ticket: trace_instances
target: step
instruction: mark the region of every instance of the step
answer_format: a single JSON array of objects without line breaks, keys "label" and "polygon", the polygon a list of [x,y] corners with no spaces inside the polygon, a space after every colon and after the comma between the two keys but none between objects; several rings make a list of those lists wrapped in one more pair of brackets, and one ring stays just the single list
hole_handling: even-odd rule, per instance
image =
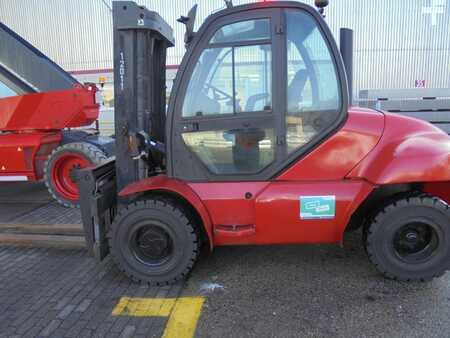
[{"label": "step", "polygon": [[0,246],[3,245],[29,246],[36,247],[51,247],[69,249],[78,249],[86,247],[85,238],[82,236],[73,236],[55,235],[33,234],[26,234],[6,233],[2,232],[4,233],[0,233]]},{"label": "step", "polygon": [[29,234],[34,234],[57,235],[67,235],[84,236],[83,227],[79,224],[50,224],[52,225],[44,224],[22,224],[0,223],[0,233]]}]

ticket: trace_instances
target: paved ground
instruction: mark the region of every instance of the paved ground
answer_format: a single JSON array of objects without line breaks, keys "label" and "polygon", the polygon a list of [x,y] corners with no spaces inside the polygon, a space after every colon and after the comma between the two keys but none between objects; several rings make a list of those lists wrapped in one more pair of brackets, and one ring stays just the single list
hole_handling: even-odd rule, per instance
[{"label": "paved ground", "polygon": [[32,211],[47,204],[52,200],[43,183],[32,183],[26,182],[22,183],[10,182],[1,182],[0,187],[0,223],[6,223],[24,214]]},{"label": "paved ground", "polygon": [[183,291],[184,294],[197,294],[205,283],[215,283],[224,287],[209,294],[197,329],[198,337],[450,337],[450,273],[428,284],[405,284],[384,280],[368,262],[363,249],[359,244],[359,234],[353,234],[347,241],[345,250],[331,246],[308,246],[219,248],[210,256],[200,261]]},{"label": "paved ground", "polygon": [[109,259],[98,265],[83,251],[73,251],[52,249],[8,248],[2,247],[0,251],[0,337],[158,337],[162,335],[167,319],[160,317],[137,318],[126,316],[111,316],[112,311],[122,297],[174,297],[178,295],[181,285],[162,288],[153,288],[133,284],[123,275],[116,270]]},{"label": "paved ground", "polygon": [[[450,273],[428,284],[405,284],[384,280],[369,263],[359,242],[359,233],[348,237],[344,249],[332,246],[306,246],[217,248],[212,255],[204,254],[186,284],[163,288],[152,288],[133,284],[115,268],[109,259],[98,265],[83,251],[0,247],[0,337],[26,336],[75,337],[91,336],[104,337],[161,337],[170,319],[166,316],[134,317],[130,315],[114,316],[112,312],[123,297],[184,299],[188,297],[204,297],[205,301],[197,327],[196,337],[426,337],[450,337]],[[2,203],[0,211],[7,210],[10,206]],[[25,200],[23,212],[29,206]]]}]

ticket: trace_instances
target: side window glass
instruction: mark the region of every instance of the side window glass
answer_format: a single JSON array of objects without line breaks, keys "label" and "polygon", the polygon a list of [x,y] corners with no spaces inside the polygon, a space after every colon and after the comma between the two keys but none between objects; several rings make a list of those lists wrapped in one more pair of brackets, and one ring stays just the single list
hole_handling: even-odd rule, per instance
[{"label": "side window glass", "polygon": [[235,88],[236,112],[254,112],[256,111],[271,110],[272,92],[271,55],[271,45],[261,45],[238,47],[234,48],[235,72]]},{"label": "side window glass", "polygon": [[[234,114],[247,112],[272,111],[272,54],[270,40],[261,44],[244,46],[216,47],[212,44],[202,52],[192,74],[184,99],[182,111],[182,118],[199,117],[213,115]],[[253,20],[247,22],[261,21],[270,25],[270,20]]]},{"label": "side window glass", "polygon": [[286,15],[287,21],[287,44],[288,48],[287,59],[288,72],[287,95],[287,117],[286,115],[288,153],[292,152],[309,142],[312,138],[331,125],[338,117],[341,105],[341,94],[334,61],[326,41],[315,21],[309,14],[299,11],[287,11]]},{"label": "side window glass", "polygon": [[246,174],[257,173],[273,162],[275,155],[275,142],[274,129],[253,128],[247,129],[240,129],[205,131],[198,132],[184,133],[182,136],[185,143],[199,158],[211,173],[222,175],[235,174]]},{"label": "side window glass", "polygon": [[270,39],[270,19],[256,19],[258,20],[253,20],[237,22],[232,24],[226,25],[219,29],[210,40],[210,43],[222,43],[242,41],[266,40]]},{"label": "side window glass", "polygon": [[15,92],[7,86],[2,82],[0,80],[0,98],[4,98],[8,97],[15,96],[18,94]]},{"label": "side window glass", "polygon": [[233,113],[233,90],[232,55],[232,47],[227,48],[213,48],[205,49],[197,62],[186,92],[182,112],[183,117],[203,116],[221,114],[229,114]]}]

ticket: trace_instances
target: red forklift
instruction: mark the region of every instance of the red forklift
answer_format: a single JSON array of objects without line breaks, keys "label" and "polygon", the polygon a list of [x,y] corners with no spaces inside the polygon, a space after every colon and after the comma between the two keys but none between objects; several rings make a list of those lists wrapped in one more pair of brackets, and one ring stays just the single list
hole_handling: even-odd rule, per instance
[{"label": "red forklift", "polygon": [[68,207],[79,207],[79,195],[77,186],[71,176],[74,168],[81,168],[100,163],[113,154],[114,142],[112,138],[101,137],[95,128],[81,130],[76,128],[91,126],[99,117],[99,105],[96,100],[97,89],[94,84],[82,84],[4,24],[0,23],[0,182],[33,181],[44,179],[48,190],[59,203]]},{"label": "red forklift", "polygon": [[172,29],[158,14],[130,2],[113,2],[115,97],[116,157],[99,166],[75,171],[80,190],[82,218],[89,250],[100,260],[110,253],[120,269],[133,279],[155,285],[162,285],[184,279],[194,266],[202,247],[211,249],[224,245],[252,245],[334,243],[342,245],[346,231],[362,228],[362,240],[370,260],[385,277],[402,281],[427,281],[442,275],[450,265],[450,136],[427,122],[380,111],[352,107],[348,93],[351,82],[351,30],[342,31],[340,52],[322,15],[328,0],[315,0],[318,10],[299,2],[274,1],[235,6],[226,0],[227,8],[209,16],[197,32],[193,31],[196,7],[178,20],[186,25],[185,43],[187,50],[180,67],[171,94],[167,114],[165,104],[165,70],[166,50],[174,44]]}]

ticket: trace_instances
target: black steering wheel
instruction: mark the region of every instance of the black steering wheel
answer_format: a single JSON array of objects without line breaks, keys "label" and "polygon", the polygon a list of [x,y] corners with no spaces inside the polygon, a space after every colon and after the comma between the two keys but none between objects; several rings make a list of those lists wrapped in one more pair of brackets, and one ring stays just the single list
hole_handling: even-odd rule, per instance
[{"label": "black steering wheel", "polygon": [[205,83],[205,87],[208,89],[211,89],[214,96],[214,99],[218,101],[229,100],[233,100],[233,96],[220,89],[219,89],[216,87],[207,83]]},{"label": "black steering wheel", "polygon": [[[214,100],[218,101],[216,102],[224,101],[228,100],[227,105],[232,106],[233,104],[233,96],[218,88],[208,83],[205,83],[205,87],[212,90],[214,96]],[[240,100],[236,98],[235,100],[236,108],[235,106],[236,112],[241,112],[240,101]]]}]

